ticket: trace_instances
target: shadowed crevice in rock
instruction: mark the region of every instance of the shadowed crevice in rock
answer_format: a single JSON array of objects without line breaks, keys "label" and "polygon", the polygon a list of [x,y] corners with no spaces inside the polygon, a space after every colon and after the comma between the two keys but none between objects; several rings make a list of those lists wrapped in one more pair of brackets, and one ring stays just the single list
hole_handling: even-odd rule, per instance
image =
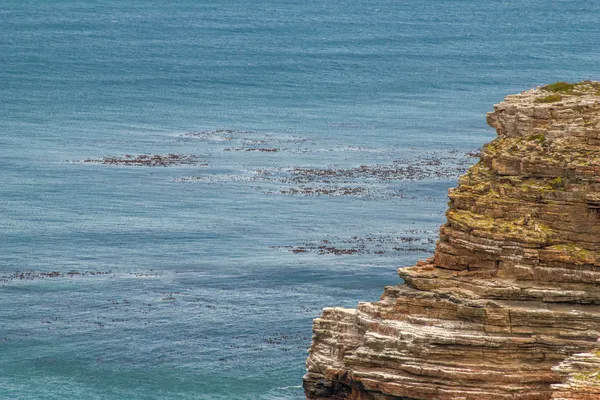
[{"label": "shadowed crevice in rock", "polygon": [[527,400],[549,400],[559,379],[557,365],[571,355],[593,349],[600,334],[600,93],[598,83],[582,82],[578,84],[550,85],[507,97],[486,118],[499,137],[482,148],[480,161],[459,179],[458,187],[449,191],[450,200],[446,223],[441,227],[434,257],[398,271],[406,284],[386,288],[380,302],[360,303],[357,309],[328,308],[313,323],[314,334],[304,382],[307,399],[324,399]]}]

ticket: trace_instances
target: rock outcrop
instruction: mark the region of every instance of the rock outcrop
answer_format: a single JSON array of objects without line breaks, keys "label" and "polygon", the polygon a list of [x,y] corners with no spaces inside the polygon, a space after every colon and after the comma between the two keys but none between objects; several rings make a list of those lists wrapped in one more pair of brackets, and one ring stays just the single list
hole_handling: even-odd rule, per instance
[{"label": "rock outcrop", "polygon": [[596,400],[600,399],[600,348],[598,348],[589,353],[582,353],[576,354],[568,358],[557,366],[552,369],[561,376],[562,383],[553,385],[554,392],[552,398],[554,400]]},{"label": "rock outcrop", "polygon": [[398,269],[406,284],[386,288],[380,302],[360,303],[357,309],[328,308],[314,322],[314,334],[304,382],[307,399],[397,400],[401,399],[472,400],[546,400],[552,397],[552,384],[560,383],[559,370],[551,369],[571,355],[593,349],[600,334],[600,83],[587,81],[576,84],[557,83],[507,97],[487,115],[488,123],[497,130],[498,137],[483,148],[480,161],[460,178],[458,187],[449,191],[450,200],[446,224],[442,226],[434,257],[409,268]]}]

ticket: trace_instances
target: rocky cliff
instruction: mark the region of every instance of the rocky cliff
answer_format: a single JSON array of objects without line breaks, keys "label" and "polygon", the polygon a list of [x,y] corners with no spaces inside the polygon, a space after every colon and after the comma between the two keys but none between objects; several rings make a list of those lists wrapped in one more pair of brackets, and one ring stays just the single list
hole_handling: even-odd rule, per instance
[{"label": "rocky cliff", "polygon": [[496,129],[498,137],[483,148],[481,158],[459,181],[458,187],[449,191],[450,200],[446,223],[442,226],[434,257],[412,267],[398,269],[406,284],[386,288],[380,302],[360,303],[357,309],[328,308],[314,322],[314,334],[304,382],[307,399],[378,399],[546,400],[552,397],[552,384],[560,383],[559,370],[553,368],[571,355],[591,350],[600,334],[600,83],[587,81],[576,84],[557,83],[507,97],[487,115],[487,122]]}]

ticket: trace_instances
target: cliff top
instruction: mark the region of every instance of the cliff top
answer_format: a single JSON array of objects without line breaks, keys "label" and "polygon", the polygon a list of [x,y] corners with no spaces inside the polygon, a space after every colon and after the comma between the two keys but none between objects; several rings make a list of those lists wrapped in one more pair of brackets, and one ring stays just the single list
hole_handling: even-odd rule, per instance
[{"label": "cliff top", "polygon": [[494,111],[487,114],[487,122],[497,130],[499,136],[517,137],[543,135],[548,139],[570,136],[587,136],[592,130],[597,132],[600,124],[598,113],[600,109],[600,82],[588,81],[584,81],[577,83],[559,82],[529,90],[518,94],[506,96],[502,102],[494,106]]},{"label": "cliff top", "polygon": [[[600,101],[600,82],[588,80],[576,83],[560,82],[538,87],[518,94],[506,96],[505,100],[511,102],[516,101],[522,104],[533,101],[536,104],[558,105],[560,106],[566,103],[596,102]],[[501,103],[494,108],[501,107],[503,103]]]}]

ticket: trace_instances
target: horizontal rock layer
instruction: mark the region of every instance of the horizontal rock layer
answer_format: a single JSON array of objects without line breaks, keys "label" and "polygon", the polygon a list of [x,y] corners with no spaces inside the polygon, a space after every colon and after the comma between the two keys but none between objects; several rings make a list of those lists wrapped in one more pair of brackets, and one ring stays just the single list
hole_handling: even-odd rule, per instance
[{"label": "horizontal rock layer", "polygon": [[378,303],[360,303],[356,310],[330,308],[314,321],[314,334],[304,382],[307,399],[378,399],[548,400],[553,395],[551,385],[559,382],[559,375],[553,367],[571,355],[593,348],[600,332],[600,82],[584,82],[573,85],[551,85],[508,97],[487,116],[488,123],[497,130],[498,138],[483,148],[481,158],[459,181],[458,187],[449,191],[450,201],[446,224],[442,226],[434,257],[398,271],[406,284],[387,288]]}]

